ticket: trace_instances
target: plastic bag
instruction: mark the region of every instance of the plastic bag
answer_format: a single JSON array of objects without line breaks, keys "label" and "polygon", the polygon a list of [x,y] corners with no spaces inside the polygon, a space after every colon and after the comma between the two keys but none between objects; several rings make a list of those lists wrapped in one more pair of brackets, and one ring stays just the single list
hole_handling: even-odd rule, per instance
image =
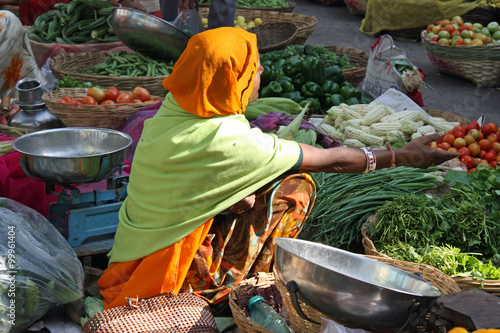
[{"label": "plastic bag", "polygon": [[346,327],[339,324],[331,320],[323,318],[321,318],[321,324],[320,333],[367,333],[369,332],[362,329],[355,329]]},{"label": "plastic bag", "polygon": [[196,8],[190,8],[185,22],[182,19],[182,12],[180,12],[176,18],[172,23],[173,25],[186,33],[190,36],[194,35],[205,30],[202,24],[201,19]]},{"label": "plastic bag", "polygon": [[0,198],[0,328],[0,332],[22,332],[37,320],[47,313],[50,308],[57,304],[64,304],[78,300],[83,296],[83,288],[84,274],[82,266],[75,252],[55,227],[42,215],[36,211],[16,201],[6,198]]},{"label": "plastic bag", "polygon": [[390,63],[399,60],[406,60],[405,51],[396,47],[392,38],[390,35],[382,35],[371,48],[366,70],[365,77],[362,84],[362,92],[373,98],[377,98],[390,88],[396,89],[402,92],[406,93],[406,89],[402,81],[402,77],[395,67]]}]

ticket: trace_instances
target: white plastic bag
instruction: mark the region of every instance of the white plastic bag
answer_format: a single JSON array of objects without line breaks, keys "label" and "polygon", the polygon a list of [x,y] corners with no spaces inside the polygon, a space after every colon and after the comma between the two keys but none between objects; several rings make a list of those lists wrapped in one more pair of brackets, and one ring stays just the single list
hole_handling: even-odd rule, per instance
[{"label": "white plastic bag", "polygon": [[377,98],[390,88],[396,89],[406,94],[406,89],[403,83],[402,77],[395,67],[389,62],[400,60],[407,60],[405,51],[396,47],[392,38],[390,35],[382,35],[371,49],[367,65],[366,73],[362,85],[362,92],[373,98]]},{"label": "white plastic bag", "polygon": [[369,333],[369,332],[362,329],[354,329],[343,326],[331,320],[325,318],[321,318],[321,322],[320,333]]},{"label": "white plastic bag", "polygon": [[47,313],[52,306],[76,301],[83,296],[83,289],[84,273],[81,263],[73,249],[55,227],[42,215],[36,211],[14,200],[0,197],[0,324],[0,332],[22,332],[37,320]]},{"label": "white plastic bag", "polygon": [[201,21],[201,19],[196,8],[192,8],[188,10],[188,14],[185,23],[182,19],[182,12],[179,12],[178,16],[170,23],[176,27],[188,34],[190,36],[194,35],[205,30]]}]

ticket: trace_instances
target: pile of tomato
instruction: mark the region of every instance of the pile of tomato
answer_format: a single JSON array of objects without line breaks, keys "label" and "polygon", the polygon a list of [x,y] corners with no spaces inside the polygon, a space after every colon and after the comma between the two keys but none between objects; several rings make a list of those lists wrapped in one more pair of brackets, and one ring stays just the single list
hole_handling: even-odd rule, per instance
[{"label": "pile of tomato", "polygon": [[472,121],[466,126],[456,126],[451,130],[446,133],[444,137],[437,141],[428,144],[432,147],[460,153],[459,159],[467,168],[469,172],[474,171],[478,168],[496,168],[500,162],[500,144],[499,139],[500,135],[498,127],[495,123],[491,123],[480,125],[477,121]]},{"label": "pile of tomato", "polygon": [[70,96],[65,96],[57,102],[60,103],[77,104],[90,105],[108,105],[128,103],[137,103],[158,102],[158,100],[152,100],[150,92],[145,88],[137,86],[133,89],[132,93],[124,91],[120,91],[117,87],[110,87],[105,90],[98,87],[93,87],[88,90],[86,96],[77,98]]}]

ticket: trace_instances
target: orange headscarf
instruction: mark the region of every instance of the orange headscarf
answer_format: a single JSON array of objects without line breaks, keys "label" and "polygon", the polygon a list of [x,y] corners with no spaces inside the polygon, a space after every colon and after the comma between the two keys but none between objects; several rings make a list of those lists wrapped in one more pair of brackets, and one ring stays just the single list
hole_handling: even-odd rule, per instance
[{"label": "orange headscarf", "polygon": [[204,31],[191,37],[183,53],[176,63],[171,74],[163,80],[163,86],[170,91],[180,107],[191,113],[205,118],[218,115],[243,114],[254,86],[254,80],[257,70],[258,59],[257,36],[240,28],[225,27]]}]

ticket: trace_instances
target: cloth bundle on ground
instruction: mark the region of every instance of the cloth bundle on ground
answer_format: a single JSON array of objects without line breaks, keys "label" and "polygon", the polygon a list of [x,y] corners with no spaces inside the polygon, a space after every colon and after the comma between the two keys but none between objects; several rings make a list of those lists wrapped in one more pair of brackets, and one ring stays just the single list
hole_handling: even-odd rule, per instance
[{"label": "cloth bundle on ground", "polygon": [[391,31],[424,27],[439,20],[450,19],[455,16],[465,14],[478,6],[480,0],[408,0],[404,1],[382,0],[370,0],[368,3],[365,16],[360,27],[360,31],[367,34],[372,35],[385,31]]}]

